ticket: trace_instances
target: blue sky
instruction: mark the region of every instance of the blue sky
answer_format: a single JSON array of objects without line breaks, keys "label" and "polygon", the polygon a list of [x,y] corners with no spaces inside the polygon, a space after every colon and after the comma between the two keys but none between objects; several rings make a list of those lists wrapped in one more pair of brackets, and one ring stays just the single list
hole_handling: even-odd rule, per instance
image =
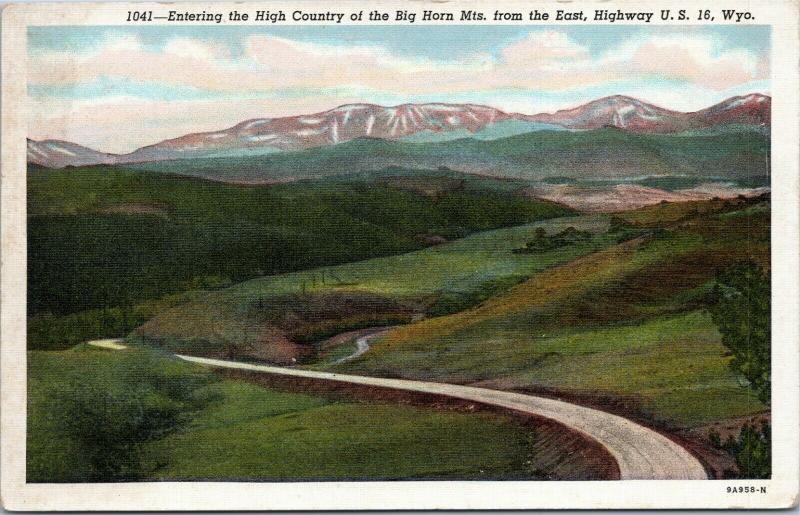
[{"label": "blue sky", "polygon": [[[166,42],[176,37],[201,38],[227,45],[234,52],[241,54],[243,39],[252,34],[268,34],[309,42],[326,42],[330,44],[368,44],[385,47],[401,55],[410,56],[421,55],[436,59],[447,59],[485,51],[495,53],[504,46],[523,37],[533,29],[529,26],[348,26],[292,26],[270,27],[236,26],[152,26],[142,27],[96,26],[76,27],[64,26],[30,27],[28,31],[30,53],[45,50],[68,50],[79,52],[96,48],[110,37],[125,35],[139,37],[145,45],[154,49],[163,48]],[[633,37],[663,32],[687,34],[697,32],[711,35],[719,40],[721,47],[740,47],[756,52],[768,51],[770,26],[754,26],[721,25],[717,26],[685,26],[676,30],[672,27],[550,25],[587,46],[593,55],[598,55]]]},{"label": "blue sky", "polygon": [[215,25],[211,26],[69,27],[30,27],[28,32],[30,131],[33,138],[59,137],[105,150],[123,151],[193,131],[220,129],[247,118],[312,113],[352,101],[394,104],[406,102],[468,102],[488,104],[506,110],[534,113],[572,106],[609,94],[627,94],[676,110],[696,110],[733,95],[756,91],[769,94],[769,58],[770,30],[768,26],[426,26],[237,26]]}]

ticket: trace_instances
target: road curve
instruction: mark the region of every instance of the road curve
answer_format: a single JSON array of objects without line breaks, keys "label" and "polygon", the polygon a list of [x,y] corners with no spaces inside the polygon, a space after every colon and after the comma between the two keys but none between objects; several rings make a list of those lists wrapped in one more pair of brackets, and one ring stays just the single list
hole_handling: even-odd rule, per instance
[{"label": "road curve", "polygon": [[181,355],[177,355],[180,359],[208,366],[245,370],[273,374],[342,382],[441,395],[519,411],[553,420],[581,433],[599,443],[613,456],[619,467],[621,479],[708,479],[707,475],[701,463],[684,448],[659,433],[616,415],[558,400],[524,394],[452,384],[349,375],[261,365]]},{"label": "road curve", "polygon": [[388,329],[384,329],[359,337],[356,341],[356,349],[353,353],[334,362],[334,364],[339,364],[347,362],[359,357],[368,351],[370,341],[379,338],[388,332]]}]

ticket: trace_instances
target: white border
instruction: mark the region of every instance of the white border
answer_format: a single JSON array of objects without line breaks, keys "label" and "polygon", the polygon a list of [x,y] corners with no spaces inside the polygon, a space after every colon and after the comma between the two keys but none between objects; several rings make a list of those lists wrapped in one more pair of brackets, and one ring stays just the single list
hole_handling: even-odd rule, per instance
[{"label": "white border", "polygon": [[[621,8],[626,9],[744,9],[753,11],[759,24],[772,24],[772,171],[773,383],[773,479],[764,481],[433,482],[240,483],[25,484],[25,456],[26,356],[25,352],[26,260],[26,145],[25,91],[26,31],[27,25],[122,25],[127,9],[164,9],[160,4],[20,4],[8,6],[2,12],[2,151],[0,186],[0,375],[3,402],[0,406],[0,464],[2,472],[0,496],[7,510],[256,510],[507,509],[548,508],[782,508],[796,505],[798,493],[799,361],[798,354],[799,272],[798,177],[798,116],[798,7],[796,0],[764,1],[731,0],[722,5],[709,0],[680,2],[627,1],[570,3],[515,0],[501,4],[504,10]],[[384,2],[351,1],[328,3],[305,1],[293,3],[282,0],[259,4],[209,3],[179,4],[183,9],[224,11],[231,9],[265,8],[343,10],[382,8],[459,10],[467,7],[491,11],[500,6],[481,0],[460,0],[456,3]],[[726,494],[729,485],[767,486],[768,494]],[[692,20],[673,24],[700,23]]]}]

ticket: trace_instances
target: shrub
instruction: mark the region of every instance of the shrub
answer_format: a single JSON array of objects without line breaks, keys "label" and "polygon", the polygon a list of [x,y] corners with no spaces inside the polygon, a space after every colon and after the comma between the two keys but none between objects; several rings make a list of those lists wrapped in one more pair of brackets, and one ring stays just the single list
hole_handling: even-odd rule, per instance
[{"label": "shrub", "polygon": [[67,480],[74,481],[121,481],[142,479],[164,464],[154,462],[143,452],[144,444],[160,439],[185,427],[194,413],[217,398],[209,389],[201,389],[213,381],[213,376],[205,371],[198,371],[184,364],[138,352],[130,352],[110,369],[98,374],[97,370],[86,370],[84,374],[71,376],[55,393],[52,417],[65,438],[70,439],[78,456]]},{"label": "shrub", "polygon": [[733,475],[740,478],[755,479],[767,479],[771,477],[771,426],[765,423],[759,429],[751,425],[744,425],[737,439],[730,438],[722,447],[734,456],[739,472]]},{"label": "shrub", "polygon": [[545,229],[541,227],[537,228],[534,233],[534,239],[527,242],[525,248],[515,249],[511,252],[518,253],[532,253],[543,252],[567,246],[572,244],[589,240],[593,237],[590,232],[579,230],[571,226],[553,235],[548,235]]},{"label": "shrub", "polygon": [[730,351],[733,357],[729,365],[735,373],[746,380],[749,386],[765,404],[769,404],[771,388],[771,293],[768,275],[755,263],[745,261],[723,271],[718,275],[713,294],[715,301],[711,308],[712,319],[717,326],[722,336],[722,342]]},{"label": "shrub", "polygon": [[615,233],[623,231],[629,229],[633,228],[633,225],[621,217],[617,216],[612,216],[609,221],[608,233]]}]

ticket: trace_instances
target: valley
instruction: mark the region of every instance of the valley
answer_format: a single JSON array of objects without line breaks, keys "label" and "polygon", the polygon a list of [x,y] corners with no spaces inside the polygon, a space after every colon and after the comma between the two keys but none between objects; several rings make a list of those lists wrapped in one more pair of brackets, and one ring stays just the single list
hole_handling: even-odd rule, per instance
[{"label": "valley", "polygon": [[[729,444],[712,435],[769,420],[769,404],[737,376],[716,307],[730,290],[724,274],[745,264],[770,273],[769,97],[753,93],[690,114],[671,111],[620,95],[550,114],[520,115],[471,104],[349,105],[314,115],[246,121],[228,130],[187,135],[121,155],[91,151],[67,142],[29,142],[28,219],[29,478],[32,482],[178,480],[282,481],[433,479],[598,479],[675,477],[734,477],[744,469]],[[635,442],[668,449],[675,462],[661,469],[652,456],[627,461]],[[611,438],[601,430],[608,421],[637,431]],[[113,339],[111,345],[86,345],[97,339]]]}]

